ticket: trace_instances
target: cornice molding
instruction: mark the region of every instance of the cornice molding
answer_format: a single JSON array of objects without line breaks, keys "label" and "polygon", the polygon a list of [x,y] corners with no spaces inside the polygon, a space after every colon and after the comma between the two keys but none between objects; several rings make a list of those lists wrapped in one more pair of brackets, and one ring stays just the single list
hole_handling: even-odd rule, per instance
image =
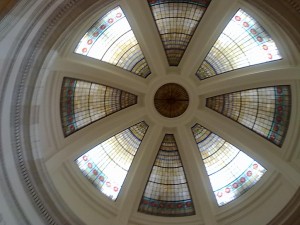
[{"label": "cornice molding", "polygon": [[[19,72],[17,76],[17,81],[14,88],[15,92],[13,98],[14,105],[12,105],[11,124],[12,124],[11,133],[16,165],[18,165],[19,174],[23,181],[24,186],[28,193],[37,211],[43,218],[46,224],[59,224],[72,225],[81,223],[68,207],[60,202],[61,205],[59,209],[57,204],[53,202],[55,194],[49,196],[49,192],[45,187],[45,179],[41,178],[39,171],[44,166],[33,158],[32,147],[30,141],[30,127],[32,126],[24,121],[30,121],[30,109],[34,86],[45,59],[58,38],[63,32],[73,21],[76,18],[88,8],[100,0],[70,0],[62,2],[45,21],[42,25],[38,25],[41,19],[59,0],[48,1],[34,17],[31,24],[29,25],[20,39],[10,63],[8,71],[5,76],[7,80],[13,67],[20,66]],[[21,65],[15,65],[15,61],[18,57],[25,41],[36,27],[39,26],[39,30],[32,41],[24,58]],[[299,0],[289,0],[290,5],[299,12]],[[282,214],[284,217],[286,210],[293,208],[296,202],[292,201],[282,212],[278,217]],[[9,184],[8,173],[3,166],[4,180]],[[29,224],[20,207],[18,207],[19,213],[23,215],[24,224]],[[300,195],[298,190],[297,198],[299,203]],[[110,1],[103,0],[103,4]],[[0,155],[4,150],[0,148]],[[274,221],[280,220],[276,217]],[[277,224],[271,222],[270,225]],[[60,211],[63,207],[64,212]],[[29,0],[25,2],[33,2]]]},{"label": "cornice molding", "polygon": [[[23,0],[21,1],[17,1],[12,7],[12,8],[7,11],[6,11],[4,16],[2,15],[0,15],[0,42],[6,35],[18,22],[23,16],[29,8],[33,5],[35,1],[33,0]],[[1,18],[1,16],[2,16],[4,17]]]},{"label": "cornice molding", "polygon": [[288,0],[286,1],[282,0],[282,2],[286,2],[294,9],[300,14],[300,1],[298,0]]},{"label": "cornice molding", "polygon": [[298,189],[298,190],[292,199],[276,217],[271,221],[266,225],[299,225],[300,221],[300,189]]},{"label": "cornice molding", "polygon": [[[12,102],[14,102],[11,109],[11,126],[12,147],[17,168],[25,189],[35,208],[38,214],[42,217],[46,224],[63,224],[67,225],[82,224],[74,214],[69,210],[67,206],[60,202],[59,204],[54,202],[53,196],[50,197],[51,191],[46,189],[47,183],[41,176],[39,172],[42,166],[42,163],[34,159],[32,148],[30,141],[30,128],[32,126],[24,121],[30,121],[30,111],[31,101],[36,80],[42,67],[44,61],[58,38],[80,13],[82,13],[90,6],[99,1],[95,0],[73,0],[63,1],[57,8],[54,4],[59,4],[59,1],[53,0],[46,3],[41,3],[38,13],[34,15],[30,20],[31,22],[20,38],[16,48],[15,53],[12,57],[5,77],[9,80],[9,75],[14,67],[20,67],[14,88],[14,93]],[[39,30],[35,35],[28,48],[21,64],[16,66],[17,59],[25,42],[32,34],[35,28]],[[23,217],[18,220],[24,224],[30,224],[17,202],[16,197],[13,200],[17,206],[18,210]],[[5,175],[7,185],[9,186],[8,172],[3,167]],[[47,13],[53,11],[48,18],[44,18]],[[38,24],[42,21],[46,21],[42,24]],[[12,189],[8,187],[11,193]],[[12,196],[16,195],[13,192]]]}]

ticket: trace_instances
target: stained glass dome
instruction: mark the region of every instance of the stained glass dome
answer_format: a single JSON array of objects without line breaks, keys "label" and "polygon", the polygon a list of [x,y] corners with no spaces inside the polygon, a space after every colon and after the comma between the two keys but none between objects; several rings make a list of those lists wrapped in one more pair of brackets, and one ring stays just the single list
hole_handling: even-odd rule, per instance
[{"label": "stained glass dome", "polygon": [[[237,1],[231,8],[224,2],[209,0],[128,0],[110,2],[105,7],[90,9],[90,15],[77,18],[78,27],[68,36],[70,43],[62,45],[62,51],[53,64],[57,73],[54,82],[61,88],[54,96],[59,103],[55,109],[55,128],[52,132],[60,151],[48,153],[47,169],[66,202],[76,202],[75,210],[81,219],[88,215],[88,205],[96,209],[100,216],[109,220],[115,217],[120,225],[124,216],[124,224],[140,225],[149,224],[222,224],[222,218],[226,218],[227,224],[239,224],[227,219],[226,215],[233,215],[240,208],[246,208],[266,192],[277,175],[276,164],[285,150],[291,135],[290,124],[295,96],[295,85],[291,79],[281,79],[277,69],[282,65],[289,65],[289,57],[281,43],[281,38],[260,13],[254,13],[248,5]],[[94,218],[88,218],[86,223],[96,224]],[[269,151],[276,156],[267,158]],[[64,172],[56,172],[60,166]]]},{"label": "stained glass dome", "polygon": [[[282,145],[288,128],[290,112],[290,86],[275,86],[244,90],[230,94],[207,98],[207,107],[225,115],[279,146]],[[206,57],[196,74],[200,79],[215,76],[207,71],[215,71],[215,75],[248,66],[280,59],[281,57],[275,43],[265,29],[252,17],[240,8],[228,23]],[[219,136],[198,124],[190,128],[193,133],[209,177],[219,207],[236,199],[252,187],[260,180],[267,170],[244,152]],[[132,126],[108,139],[96,146],[77,159],[76,163],[82,172],[93,185],[112,200],[116,200],[131,164],[146,132],[148,125],[143,122]],[[179,151],[176,145],[176,140],[173,134],[166,134],[150,176],[139,211],[162,216],[182,216],[193,215],[192,200],[184,173],[184,165],[180,162]],[[76,48],[75,53],[94,58],[118,66],[135,74],[147,77],[135,71],[142,71],[148,66],[133,32],[121,8],[117,6],[109,11],[96,22],[83,37]],[[65,78],[63,82],[61,108],[61,113],[65,135],[70,134],[78,129],[113,113],[135,104],[138,97],[118,89],[111,88],[98,84]],[[148,2],[160,34],[170,66],[178,66],[191,38],[200,20],[209,4],[209,1],[182,1],[163,0]],[[184,88],[175,83],[167,83],[158,89],[154,97],[154,106],[160,114],[168,118],[179,117],[188,107],[188,94]],[[136,55],[143,57],[136,61]],[[176,120],[171,120],[176,128]],[[133,65],[129,68],[122,65]],[[182,168],[180,172],[174,168]],[[171,44],[181,42],[186,44]]]}]

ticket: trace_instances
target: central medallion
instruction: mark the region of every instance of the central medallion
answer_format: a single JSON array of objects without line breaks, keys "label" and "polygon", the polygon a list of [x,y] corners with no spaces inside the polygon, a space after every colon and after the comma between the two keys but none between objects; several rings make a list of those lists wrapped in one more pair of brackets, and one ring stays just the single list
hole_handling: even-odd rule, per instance
[{"label": "central medallion", "polygon": [[181,86],[175,83],[169,83],[160,87],[157,91],[154,97],[154,104],[157,111],[162,115],[166,117],[171,118],[177,117],[183,114],[186,110],[189,104],[189,97],[187,91]]}]

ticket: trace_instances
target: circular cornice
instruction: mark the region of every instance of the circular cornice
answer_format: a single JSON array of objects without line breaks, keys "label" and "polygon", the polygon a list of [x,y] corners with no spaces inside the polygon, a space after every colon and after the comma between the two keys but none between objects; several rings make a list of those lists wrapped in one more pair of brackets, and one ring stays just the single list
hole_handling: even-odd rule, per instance
[{"label": "circular cornice", "polygon": [[[43,24],[37,25],[41,17],[57,2],[53,1],[44,7],[44,8],[35,19],[32,24],[24,34],[23,38],[20,42],[27,39],[35,26],[40,26],[40,33],[36,34],[32,42],[32,48],[28,49],[23,61],[18,76],[18,80],[14,89],[16,93],[13,98],[14,105],[12,110],[13,114],[11,122],[14,126],[12,133],[15,151],[15,161],[19,168],[20,175],[23,179],[24,184],[34,204],[42,217],[44,217],[46,223],[51,224],[79,224],[75,215],[71,213],[68,215],[59,213],[60,209],[57,208],[57,204],[53,204],[52,199],[47,190],[39,183],[40,178],[36,168],[40,165],[29,165],[28,162],[35,162],[34,157],[32,154],[32,147],[30,144],[30,126],[22,124],[24,120],[30,120],[30,101],[32,97],[32,92],[31,87],[34,86],[45,58],[59,35],[63,33],[63,30],[72,23],[72,18],[76,19],[78,12],[84,12],[88,7],[97,2],[96,0],[71,0],[65,2],[56,9],[54,13],[46,19]],[[170,76],[169,78],[155,81],[149,87],[149,96],[146,96],[146,104],[152,112],[154,120],[161,116],[157,112],[153,104],[153,97],[157,89],[164,84],[171,82],[179,82],[188,92],[189,96],[194,96],[193,92],[195,88],[191,84],[181,80],[176,76]],[[190,104],[185,113],[175,120],[185,125],[189,120],[185,115],[194,111],[199,104],[198,99],[191,97],[190,100],[194,104]],[[174,119],[162,119],[165,126],[173,127]],[[15,60],[20,52],[17,51],[13,58]],[[10,66],[13,67],[15,62],[12,60]],[[20,50],[23,46],[22,42],[18,47]],[[71,216],[73,219],[69,220]]]},{"label": "circular cornice", "polygon": [[[16,165],[25,188],[37,212],[45,222],[47,224],[83,224],[63,202],[58,203],[53,200],[59,198],[55,190],[50,191],[44,187],[49,181],[46,175],[42,176],[38,175],[44,170],[44,165],[40,162],[34,162],[33,147],[30,142],[30,124],[24,124],[23,120],[30,121],[30,107],[33,94],[33,88],[35,85],[44,61],[53,47],[58,38],[64,31],[78,16],[78,12],[82,13],[95,3],[105,6],[109,1],[104,0],[100,2],[95,0],[69,0],[57,5],[57,1],[52,1],[45,3],[41,3],[38,13],[33,15],[28,25],[27,30],[23,29],[22,36],[19,36],[19,42],[16,46],[16,50],[11,59],[17,59],[23,48],[27,48],[22,62],[16,65],[17,60],[11,60],[7,74],[11,73],[12,68],[20,67],[15,84],[12,109],[11,124],[15,124],[12,128],[12,144],[15,151],[14,154]],[[30,222],[19,206],[18,209],[23,217],[22,221]],[[26,40],[30,40],[31,44],[29,47]],[[17,204],[17,199],[12,200]],[[53,187],[49,183],[48,188]],[[37,28],[39,31],[35,33]]]}]

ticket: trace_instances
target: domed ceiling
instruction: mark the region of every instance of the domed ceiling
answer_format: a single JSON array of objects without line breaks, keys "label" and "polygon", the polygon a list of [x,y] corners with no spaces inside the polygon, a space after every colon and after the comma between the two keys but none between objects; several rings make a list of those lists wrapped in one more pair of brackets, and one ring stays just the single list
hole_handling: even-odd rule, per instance
[{"label": "domed ceiling", "polygon": [[[126,224],[226,224],[221,222],[210,223],[204,213],[230,215],[246,208],[266,192],[277,173],[275,163],[280,161],[279,156],[268,158],[268,153],[284,151],[290,132],[290,121],[293,116],[292,102],[295,98],[295,86],[291,80],[284,81],[279,75],[272,76],[272,70],[279,71],[280,66],[288,63],[289,58],[274,28],[259,14],[253,12],[247,4],[236,2],[230,6],[213,0],[147,0],[135,2],[129,1],[112,2],[99,10],[90,9],[90,15],[79,18],[78,28],[65,36],[69,42],[60,45],[59,56],[55,55],[51,66],[55,72],[46,92],[55,97],[45,102],[56,102],[56,106],[44,114],[50,117],[53,138],[59,148],[50,150],[46,154],[46,167],[56,189],[69,206],[87,224],[96,224],[95,214],[106,220],[120,214],[115,224],[121,224],[122,216],[126,217]],[[242,224],[241,215],[235,224]],[[51,86],[60,87],[59,94],[57,88],[51,90]],[[220,12],[221,16],[215,16],[216,12]],[[56,172],[61,167],[63,172]]]}]

